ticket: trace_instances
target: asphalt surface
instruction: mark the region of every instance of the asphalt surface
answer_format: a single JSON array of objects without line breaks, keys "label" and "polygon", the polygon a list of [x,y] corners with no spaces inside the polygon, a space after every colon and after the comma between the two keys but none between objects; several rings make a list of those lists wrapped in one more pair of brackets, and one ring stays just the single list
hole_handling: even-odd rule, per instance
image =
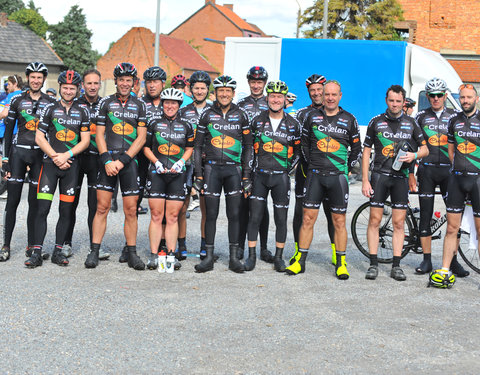
[{"label": "asphalt surface", "polygon": [[[346,281],[337,280],[330,262],[331,254],[324,216],[320,213],[305,273],[294,277],[272,271],[271,265],[258,260],[255,271],[244,274],[236,274],[228,270],[228,247],[225,212],[223,204],[218,221],[216,250],[220,257],[213,272],[196,274],[193,267],[199,258],[189,257],[175,274],[160,274],[156,271],[135,271],[117,261],[124,242],[122,212],[109,214],[107,232],[102,246],[114,252],[110,260],[101,262],[98,268],[88,271],[83,265],[88,249],[88,232],[86,224],[86,209],[79,210],[74,240],[74,254],[68,267],[60,267],[48,261],[33,271],[23,266],[26,241],[26,203],[24,198],[19,208],[10,261],[0,264],[0,341],[0,373],[11,374],[294,374],[412,374],[426,373],[475,374],[480,373],[479,325],[480,275],[476,274],[459,280],[451,290],[427,289],[427,277],[414,275],[414,269],[422,259],[420,255],[410,254],[401,261],[408,278],[404,283],[389,278],[390,265],[380,265],[380,274],[376,281],[364,280],[369,261],[349,241],[347,259],[351,278]],[[189,219],[187,245],[191,253],[198,253],[200,212],[195,210]],[[139,217],[138,249],[144,259],[148,248],[147,232],[149,215]],[[58,216],[56,202],[51,211],[45,247],[50,252],[54,244],[54,230]],[[348,222],[356,208],[365,201],[360,192],[360,183],[351,186]],[[433,261],[437,267],[441,264],[441,240],[434,245]],[[292,232],[289,226],[287,257],[293,253]],[[274,247],[274,225],[272,214],[270,225],[270,248]],[[84,193],[79,207],[87,207]],[[2,199],[0,206],[2,212],[5,204]]]}]

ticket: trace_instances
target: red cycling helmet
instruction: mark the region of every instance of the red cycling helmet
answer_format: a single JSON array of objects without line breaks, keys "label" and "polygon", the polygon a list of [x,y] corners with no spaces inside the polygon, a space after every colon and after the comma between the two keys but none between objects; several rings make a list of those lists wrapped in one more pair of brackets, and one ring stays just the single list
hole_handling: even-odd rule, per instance
[{"label": "red cycling helmet", "polygon": [[178,85],[183,86],[183,87],[187,85],[187,81],[185,76],[179,74],[179,75],[174,76],[171,81],[171,86],[173,87],[178,84]]}]

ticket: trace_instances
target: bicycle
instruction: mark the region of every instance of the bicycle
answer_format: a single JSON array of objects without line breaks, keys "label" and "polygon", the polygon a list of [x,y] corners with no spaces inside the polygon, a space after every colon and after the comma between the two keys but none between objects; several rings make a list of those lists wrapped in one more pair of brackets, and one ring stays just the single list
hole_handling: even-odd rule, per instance
[{"label": "bicycle", "polygon": [[[388,200],[385,204],[382,218],[379,229],[379,234],[378,263],[393,263],[393,253],[392,240],[393,232],[391,203]],[[354,243],[362,254],[369,258],[369,251],[367,241],[367,230],[369,218],[369,212],[370,202],[365,202],[354,213],[351,224],[351,232]],[[419,213],[419,208],[412,208],[409,203],[407,209],[405,224],[405,238],[401,256],[403,258],[411,251],[418,254],[422,254],[419,231],[419,222],[420,218],[415,214]],[[480,273],[480,257],[476,248],[470,248],[469,232],[460,229],[458,236],[460,240],[459,245],[458,252],[468,266],[478,273]],[[432,240],[441,239],[441,232],[436,234],[443,225],[447,222],[446,213],[437,219],[431,221],[431,226]]]}]

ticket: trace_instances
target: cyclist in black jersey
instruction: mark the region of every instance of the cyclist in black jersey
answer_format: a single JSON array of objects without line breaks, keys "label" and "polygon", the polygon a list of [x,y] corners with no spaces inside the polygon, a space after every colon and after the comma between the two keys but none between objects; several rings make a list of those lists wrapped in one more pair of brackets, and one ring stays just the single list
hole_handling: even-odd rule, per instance
[{"label": "cyclist in black jersey", "polygon": [[147,265],[148,269],[156,269],[158,265],[158,250],[163,231],[162,226],[163,217],[166,217],[165,235],[167,250],[165,270],[173,269],[175,261],[174,251],[178,236],[178,215],[184,204],[186,192],[186,174],[185,163],[191,156],[193,152],[193,146],[194,134],[192,126],[178,116],[178,111],[183,101],[183,93],[173,88],[169,88],[162,91],[161,96],[163,113],[161,117],[156,116],[149,118],[147,141],[143,150],[150,163],[146,187],[146,195],[149,199],[151,214],[149,233],[151,252]]},{"label": "cyclist in black jersey", "polygon": [[454,271],[452,267],[452,261],[458,247],[457,235],[459,231],[466,198],[471,200],[477,236],[479,235],[480,221],[480,112],[476,107],[479,101],[476,88],[470,84],[462,84],[459,89],[459,99],[463,111],[455,114],[448,121],[448,153],[453,167],[448,181],[446,205],[447,209],[447,230],[444,241],[442,267],[430,273],[430,284],[442,288],[451,287],[455,281]]},{"label": "cyclist in black jersey", "polygon": [[[444,200],[446,199],[448,182],[450,174],[451,165],[448,153],[448,144],[447,131],[449,118],[455,114],[454,110],[445,107],[445,102],[447,95],[447,84],[443,79],[433,78],[426,83],[425,88],[426,94],[430,104],[429,108],[419,112],[415,118],[421,128],[429,150],[429,155],[419,161],[419,165],[417,173],[419,188],[420,218],[419,228],[421,245],[423,253],[423,262],[414,270],[419,274],[424,274],[432,271],[431,252],[431,222],[433,214],[435,197],[435,190],[438,185]],[[458,261],[456,255],[452,258],[451,268],[453,273],[460,277],[468,276],[469,272],[464,269]],[[416,181],[412,165],[409,176],[409,186],[411,191],[416,191]]]},{"label": "cyclist in black jersey", "polygon": [[323,99],[323,108],[311,110],[302,127],[302,151],[308,170],[304,190],[303,205],[304,207],[302,225],[299,236],[299,249],[294,262],[286,269],[287,273],[294,275],[305,271],[305,261],[313,236],[313,228],[317,218],[319,208],[325,197],[328,197],[335,230],[336,266],[335,272],[338,279],[347,280],[349,276],[345,260],[345,254],[347,242],[346,215],[349,194],[348,179],[348,172],[358,161],[361,151],[361,145],[358,124],[356,118],[339,106],[342,95],[340,83],[336,81],[327,81],[324,86]]},{"label": "cyclist in black jersey", "polygon": [[[254,66],[249,69],[246,76],[250,90],[250,95],[238,101],[237,105],[244,110],[247,114],[250,122],[263,111],[269,110],[266,98],[264,94],[264,90],[268,79],[268,74],[264,67],[258,66]],[[267,248],[269,221],[269,212],[266,204],[260,228],[260,259],[269,263],[273,263],[274,258],[272,254]],[[243,259],[245,243],[249,219],[249,199],[242,199],[241,218],[241,226],[239,242],[239,251],[238,255],[239,259]]]},{"label": "cyclist in black jersey", "polygon": [[79,163],[76,157],[88,147],[90,140],[90,117],[88,111],[75,100],[81,81],[80,75],[76,71],[69,70],[61,73],[58,78],[59,88],[61,100],[47,105],[40,119],[36,133],[35,140],[45,154],[41,169],[37,191],[38,209],[36,213],[35,232],[35,238],[31,257],[24,262],[27,267],[32,268],[42,265],[42,248],[47,229],[47,218],[58,182],[60,192],[59,215],[56,231],[55,247],[51,258],[52,262],[62,266],[67,266],[69,262],[61,250],[70,227],[73,214],[73,205],[77,184]]},{"label": "cyclist in black jersey", "polygon": [[[180,109],[179,113],[181,118],[191,124],[195,133],[197,126],[201,114],[206,110],[212,106],[206,102],[211,82],[210,76],[204,71],[195,71],[189,79],[189,83],[193,98],[193,102]],[[191,157],[187,162],[186,166],[187,170],[187,195],[183,206],[179,216],[179,233],[177,259],[184,260],[187,254],[186,239],[187,228],[186,217],[186,213],[190,200],[190,195],[193,182],[193,175],[194,163]],[[206,218],[204,197],[198,192],[200,195],[199,199],[201,215],[201,236],[200,257],[203,261],[206,255],[205,242],[205,222]]]},{"label": "cyclist in black jersey", "polygon": [[[13,232],[15,226],[17,209],[21,199],[21,195],[26,172],[29,166],[29,181],[27,227],[27,245],[26,256],[31,257],[31,247],[34,243],[35,218],[37,211],[37,203],[36,194],[43,153],[35,142],[35,132],[41,114],[46,106],[56,100],[40,91],[48,74],[48,69],[43,63],[33,62],[26,67],[28,89],[12,98],[5,123],[4,145],[3,149],[2,168],[7,180],[7,189],[8,195],[4,215],[4,232],[3,245],[0,251],[0,261],[7,261],[10,256],[10,245]],[[18,133],[13,137],[14,125],[18,124]]]},{"label": "cyclist in black jersey", "polygon": [[206,242],[206,256],[201,263],[195,266],[196,272],[206,272],[213,269],[214,261],[214,243],[221,191],[224,189],[228,222],[229,246],[230,258],[229,269],[235,272],[244,272],[244,267],[237,257],[240,224],[239,218],[242,192],[247,196],[251,189],[251,181],[250,177],[252,164],[253,150],[252,136],[247,116],[238,106],[232,103],[235,93],[236,83],[230,76],[220,76],[213,81],[217,100],[213,106],[202,113],[197,128],[195,142],[195,179],[194,186],[197,191],[203,191],[205,196],[206,216],[205,232]]},{"label": "cyclist in black jersey", "polygon": [[145,270],[145,265],[136,252],[137,220],[137,202],[140,191],[140,182],[137,163],[135,158],[138,152],[142,149],[146,139],[146,107],[144,102],[130,94],[137,75],[137,71],[134,65],[126,62],[117,64],[114,70],[114,74],[117,90],[115,94],[105,97],[100,101],[99,108],[95,116],[97,121],[96,131],[97,135],[96,139],[101,163],[97,183],[97,209],[93,224],[93,232],[90,252],[85,262],[86,268],[95,268],[98,264],[99,249],[106,230],[107,218],[115,185],[118,177],[122,191],[125,219],[124,232],[127,243],[122,252],[128,260],[128,266],[138,270]]},{"label": "cyclist in black jersey", "polygon": [[[73,253],[72,248],[72,241],[73,233],[76,221],[76,212],[80,197],[81,188],[84,176],[87,176],[87,197],[88,213],[87,220],[90,242],[92,241],[92,225],[96,210],[97,205],[96,192],[96,182],[99,162],[95,136],[96,134],[96,124],[95,115],[101,98],[98,94],[101,86],[101,75],[99,71],[95,69],[90,69],[83,73],[82,79],[82,83],[85,93],[77,99],[78,104],[86,109],[90,116],[90,143],[88,148],[77,157],[79,165],[79,174],[74,203],[72,220],[70,228],[67,233],[67,237],[63,246],[63,253],[66,257],[70,257]],[[111,254],[101,251],[100,259],[107,259]]]},{"label": "cyclist in black jersey", "polygon": [[[290,261],[290,265],[294,262],[295,258],[298,254],[298,248],[299,234],[302,223],[303,215],[303,202],[304,188],[307,172],[307,167],[302,155],[295,172],[295,204],[293,222],[293,232],[295,244],[295,252]],[[310,105],[299,110],[295,116],[301,126],[311,111],[317,108],[321,108],[323,104],[323,85],[326,81],[325,76],[314,74],[306,79],[306,85],[311,101]],[[328,198],[326,198],[322,204],[327,223],[328,233],[330,239],[332,251],[332,264],[336,265],[336,256],[334,238],[334,227]]]},{"label": "cyclist in black jersey", "polygon": [[[392,204],[393,242],[393,262],[390,276],[397,281],[406,281],[406,276],[400,266],[400,262],[404,239],[404,225],[408,200],[408,164],[418,158],[425,158],[428,154],[428,149],[421,130],[415,120],[403,113],[403,109],[406,93],[402,86],[394,85],[387,90],[386,97],[387,111],[373,118],[369,123],[364,143],[364,149],[362,159],[362,194],[370,199],[370,216],[367,231],[367,238],[370,254],[370,265],[365,278],[373,280],[378,276],[378,259],[379,227],[384,211],[384,203],[390,194]],[[399,161],[403,162],[398,170],[394,169],[394,164],[400,148],[409,145],[413,151],[418,148],[418,152],[409,151],[403,156],[399,156]],[[369,182],[369,165],[372,146],[375,147],[372,175]]]},{"label": "cyclist in black jersey", "polygon": [[278,272],[285,272],[285,264],[282,258],[287,234],[287,218],[290,195],[290,182],[289,173],[295,166],[298,161],[300,141],[299,126],[296,120],[284,112],[285,96],[288,92],[288,86],[283,81],[275,81],[267,83],[267,102],[270,110],[261,112],[251,123],[252,132],[254,139],[254,157],[252,177],[253,184],[250,199],[250,215],[248,225],[248,237],[249,255],[244,265],[246,271],[254,270],[256,262],[256,247],[258,234],[263,215],[266,209],[266,201],[269,190],[272,195],[276,228],[276,250],[274,258],[274,269]]}]

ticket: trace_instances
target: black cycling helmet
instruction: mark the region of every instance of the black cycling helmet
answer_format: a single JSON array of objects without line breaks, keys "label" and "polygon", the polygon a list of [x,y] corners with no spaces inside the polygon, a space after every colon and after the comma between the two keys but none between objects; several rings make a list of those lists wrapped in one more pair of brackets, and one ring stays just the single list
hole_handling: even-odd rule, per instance
[{"label": "black cycling helmet", "polygon": [[157,66],[154,66],[149,68],[143,73],[143,78],[145,81],[156,80],[160,80],[165,83],[167,77],[166,72],[161,68]]},{"label": "black cycling helmet", "polygon": [[82,81],[80,74],[76,72],[73,70],[69,70],[61,72],[58,78],[58,82],[60,85],[63,84],[72,84],[78,87],[79,87]]},{"label": "black cycling helmet", "polygon": [[206,84],[207,88],[209,87],[211,83],[211,79],[209,75],[204,71],[197,71],[193,73],[189,79],[190,86],[192,87],[195,83],[200,82],[202,82]]},{"label": "black cycling helmet", "polygon": [[28,77],[30,73],[34,72],[38,72],[43,74],[46,78],[48,74],[48,70],[47,68],[43,63],[39,62],[31,62],[26,68],[25,72],[27,77]]},{"label": "black cycling helmet", "polygon": [[130,76],[134,78],[135,80],[137,77],[137,71],[136,67],[132,64],[127,62],[123,62],[118,64],[117,64],[115,68],[113,73],[115,78],[117,78],[123,76]]},{"label": "black cycling helmet", "polygon": [[415,101],[412,99],[407,97],[405,100],[405,107],[409,108],[413,108],[416,104],[416,101]]},{"label": "black cycling helmet", "polygon": [[260,80],[267,81],[268,78],[268,74],[266,70],[261,66],[253,66],[253,67],[249,69],[246,76],[248,80]]},{"label": "black cycling helmet", "polygon": [[51,93],[55,96],[57,96],[57,92],[56,90],[52,88],[48,88],[46,91],[47,94]]},{"label": "black cycling helmet", "polygon": [[306,87],[309,88],[311,84],[315,84],[317,83],[321,84],[325,84],[326,80],[326,78],[322,75],[314,74],[312,75],[306,79]]},{"label": "black cycling helmet", "polygon": [[234,91],[236,88],[236,81],[231,77],[227,75],[223,75],[218,77],[213,81],[213,87],[216,89],[222,87],[228,87],[233,89]]}]

